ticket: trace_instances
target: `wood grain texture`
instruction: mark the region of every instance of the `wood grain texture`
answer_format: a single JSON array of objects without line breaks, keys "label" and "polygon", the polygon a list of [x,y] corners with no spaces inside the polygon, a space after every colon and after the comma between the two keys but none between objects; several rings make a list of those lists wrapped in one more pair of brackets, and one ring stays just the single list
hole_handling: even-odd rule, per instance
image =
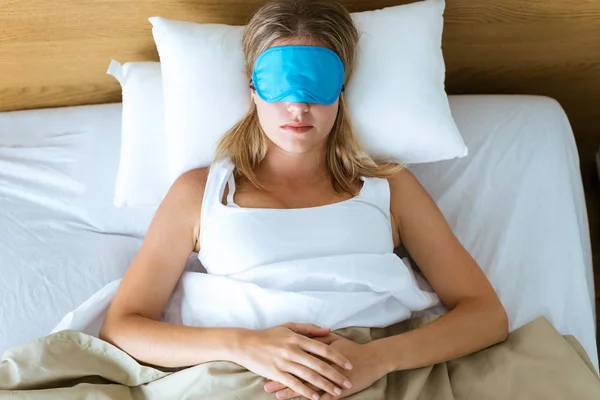
[{"label": "wood grain texture", "polygon": [[[447,0],[443,46],[447,69],[447,91],[451,94],[493,93],[546,95],[557,99],[565,109],[573,126],[580,155],[582,175],[586,193],[596,272],[600,278],[600,190],[595,171],[594,154],[600,141],[600,0]],[[120,88],[117,82],[105,72],[111,58],[121,62],[158,59],[147,18],[156,15],[174,19],[242,25],[263,0],[0,0],[0,110],[12,110],[113,102],[120,102]],[[351,12],[367,10],[411,2],[399,0],[341,0]]]}]

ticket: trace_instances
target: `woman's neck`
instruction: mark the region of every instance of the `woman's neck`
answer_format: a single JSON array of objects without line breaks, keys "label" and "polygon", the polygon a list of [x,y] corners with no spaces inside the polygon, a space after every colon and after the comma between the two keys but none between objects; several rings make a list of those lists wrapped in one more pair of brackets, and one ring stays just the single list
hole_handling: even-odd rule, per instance
[{"label": "woman's neck", "polygon": [[298,154],[288,153],[274,146],[268,152],[265,158],[258,167],[256,173],[258,178],[274,184],[279,184],[289,186],[294,186],[300,183],[308,183],[321,181],[328,178],[329,175],[326,164],[324,148],[317,148],[306,153]]}]

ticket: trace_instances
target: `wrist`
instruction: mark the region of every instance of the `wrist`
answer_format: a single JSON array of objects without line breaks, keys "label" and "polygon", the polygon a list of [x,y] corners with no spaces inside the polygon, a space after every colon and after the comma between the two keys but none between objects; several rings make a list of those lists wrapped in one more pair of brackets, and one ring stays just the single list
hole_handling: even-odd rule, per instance
[{"label": "wrist", "polygon": [[376,365],[379,375],[384,376],[392,372],[402,369],[398,354],[400,353],[396,348],[392,348],[388,340],[384,338],[366,344],[368,353],[372,355],[373,359],[377,360]]},{"label": "wrist", "polygon": [[223,348],[223,360],[232,362],[241,365],[243,362],[242,357],[247,347],[247,343],[254,331],[242,328],[228,328],[223,337],[222,350]]}]

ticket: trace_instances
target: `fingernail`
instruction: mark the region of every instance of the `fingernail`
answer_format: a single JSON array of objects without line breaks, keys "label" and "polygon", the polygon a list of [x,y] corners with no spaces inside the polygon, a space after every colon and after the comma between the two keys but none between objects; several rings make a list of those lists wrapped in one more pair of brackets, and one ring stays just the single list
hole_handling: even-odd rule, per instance
[{"label": "fingernail", "polygon": [[341,389],[336,387],[335,389],[334,387],[334,393],[339,396],[340,394],[341,396],[342,391]]},{"label": "fingernail", "polygon": [[319,400],[320,396],[319,395],[315,393],[314,395],[313,393],[312,399],[317,400]]},{"label": "fingernail", "polygon": [[343,386],[347,389],[350,389],[352,386],[351,382],[347,380],[343,382]]},{"label": "fingernail", "polygon": [[345,368],[348,370],[352,370],[353,366],[348,362],[345,364]]}]

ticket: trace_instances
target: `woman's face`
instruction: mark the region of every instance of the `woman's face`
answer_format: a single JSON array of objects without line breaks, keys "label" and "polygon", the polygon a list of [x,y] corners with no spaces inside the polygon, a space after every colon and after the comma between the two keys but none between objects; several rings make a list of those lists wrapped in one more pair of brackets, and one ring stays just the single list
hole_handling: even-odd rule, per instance
[{"label": "woman's face", "polygon": [[[256,105],[259,119],[262,129],[273,144],[288,153],[301,154],[325,146],[326,140],[335,122],[339,104],[339,98],[333,103],[328,105],[313,103],[303,103],[281,102],[269,103],[261,99],[253,89],[252,98]],[[291,45],[317,45],[312,41],[302,38],[289,38],[273,42],[273,46]]]}]

